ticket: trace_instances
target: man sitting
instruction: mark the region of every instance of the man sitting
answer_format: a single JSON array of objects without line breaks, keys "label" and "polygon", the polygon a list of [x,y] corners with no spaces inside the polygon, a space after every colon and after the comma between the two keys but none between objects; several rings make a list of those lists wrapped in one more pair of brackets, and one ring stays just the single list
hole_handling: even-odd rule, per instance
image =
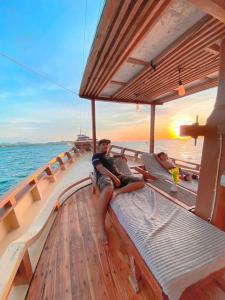
[{"label": "man sitting", "polygon": [[[156,155],[155,154],[155,158],[160,165],[165,169],[168,171],[174,168],[176,168],[176,166],[172,160],[168,158],[168,156],[165,152],[161,152]],[[187,181],[191,181],[193,179],[191,178],[197,179],[197,176],[188,172],[185,171],[180,168],[179,167],[180,174],[180,178],[183,180]]]},{"label": "man sitting", "polygon": [[[105,244],[109,243],[108,242],[105,226],[105,220],[108,204],[113,195],[115,197],[122,193],[126,193],[134,191],[144,187],[144,181],[141,179],[132,175],[128,176],[121,173],[116,167],[114,163],[114,158],[109,156],[108,151],[111,140],[103,139],[98,142],[98,152],[92,156],[92,163],[96,174],[97,184],[100,190],[100,201],[98,210],[100,223],[100,241]],[[114,192],[114,188],[121,188],[115,191]]]}]

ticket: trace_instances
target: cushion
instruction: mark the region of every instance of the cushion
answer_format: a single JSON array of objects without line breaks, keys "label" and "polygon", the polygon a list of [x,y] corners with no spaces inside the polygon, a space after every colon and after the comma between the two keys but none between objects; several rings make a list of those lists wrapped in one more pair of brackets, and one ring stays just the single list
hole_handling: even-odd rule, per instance
[{"label": "cushion", "polygon": [[132,172],[129,167],[125,159],[124,159],[120,157],[119,158],[115,158],[114,163],[115,161],[115,165],[119,171],[125,175],[132,175]]},{"label": "cushion", "polygon": [[141,157],[144,163],[146,169],[150,174],[159,179],[164,179],[171,180],[171,174],[164,169],[157,161],[154,156],[154,154],[144,153],[143,153]]}]

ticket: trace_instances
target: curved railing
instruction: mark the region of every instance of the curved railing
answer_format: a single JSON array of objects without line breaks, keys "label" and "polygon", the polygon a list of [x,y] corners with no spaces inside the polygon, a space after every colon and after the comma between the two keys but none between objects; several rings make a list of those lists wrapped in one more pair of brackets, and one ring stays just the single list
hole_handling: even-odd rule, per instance
[{"label": "curved railing", "polygon": [[[43,167],[7,193],[0,203],[1,213],[1,217],[0,221],[4,224],[9,221],[11,230],[17,229],[20,225],[17,219],[17,214],[16,209],[30,200],[30,196],[32,196],[32,201],[44,200],[41,210],[37,212],[34,220],[24,230],[20,231],[16,238],[10,242],[4,251],[0,261],[0,299],[7,299],[11,291],[13,286],[24,284],[29,284],[32,278],[34,267],[31,262],[30,249],[36,243],[40,243],[39,238],[43,239],[44,230],[50,229],[55,217],[55,213],[58,208],[68,196],[68,193],[72,193],[84,185],[89,184],[89,177],[82,178],[71,176],[71,171],[79,175],[79,166],[76,162],[76,158],[81,158],[81,152],[77,152],[77,150],[72,148],[54,158]],[[61,184],[65,177],[71,180],[65,180],[65,184]],[[30,213],[29,207],[25,215]],[[39,259],[36,259],[35,266]],[[64,173],[65,169],[69,171]],[[36,254],[37,257],[41,254]]]},{"label": "curved railing", "polygon": [[45,166],[40,169],[13,188],[2,197],[2,200],[0,197],[0,222],[9,214],[26,194],[31,193],[34,200],[41,200],[42,196],[39,187],[40,182],[47,178],[51,182],[55,182],[57,174],[66,169],[69,164],[73,162],[76,154],[76,150],[72,148],[67,151],[58,155],[58,156],[49,161]]},{"label": "curved railing", "polygon": [[[34,270],[32,269],[30,256],[29,252],[29,248],[37,241],[47,226],[53,213],[58,209],[57,204],[64,195],[67,192],[72,189],[73,193],[81,187],[79,186],[83,184],[87,185],[89,180],[89,176],[76,182],[64,190],[56,197],[54,206],[50,205],[41,213],[32,225],[21,237],[10,244],[3,255],[0,261],[0,299],[7,299],[11,290],[13,285],[22,284],[29,285],[32,279]],[[35,266],[35,268],[38,261],[38,258]]]}]

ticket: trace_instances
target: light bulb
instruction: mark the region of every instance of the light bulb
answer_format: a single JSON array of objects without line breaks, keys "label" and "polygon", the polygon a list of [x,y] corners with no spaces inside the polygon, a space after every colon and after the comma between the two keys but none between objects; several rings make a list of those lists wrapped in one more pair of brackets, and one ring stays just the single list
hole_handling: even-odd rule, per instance
[{"label": "light bulb", "polygon": [[178,94],[180,96],[184,96],[185,94],[185,89],[183,83],[182,85],[182,81],[179,81]]}]

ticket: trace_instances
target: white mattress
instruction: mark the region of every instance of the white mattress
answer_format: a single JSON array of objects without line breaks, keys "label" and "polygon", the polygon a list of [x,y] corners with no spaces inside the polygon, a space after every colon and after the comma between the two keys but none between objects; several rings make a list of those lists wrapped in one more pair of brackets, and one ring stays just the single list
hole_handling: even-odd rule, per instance
[{"label": "white mattress", "polygon": [[[146,170],[152,175],[159,179],[172,181],[171,173],[170,175],[157,161],[154,156],[154,154],[144,153],[143,153],[141,157],[144,163]],[[194,192],[197,192],[198,188],[198,182],[197,180],[187,181],[181,180],[178,184]]]},{"label": "white mattress", "polygon": [[151,188],[147,186],[141,190],[132,193],[119,195],[117,198],[111,201],[111,207],[117,216],[119,221],[128,234],[143,258],[149,268],[161,286],[163,290],[171,300],[175,300],[179,299],[185,289],[193,284],[225,266],[225,233],[200,218],[171,202],[159,194],[154,192]]}]

